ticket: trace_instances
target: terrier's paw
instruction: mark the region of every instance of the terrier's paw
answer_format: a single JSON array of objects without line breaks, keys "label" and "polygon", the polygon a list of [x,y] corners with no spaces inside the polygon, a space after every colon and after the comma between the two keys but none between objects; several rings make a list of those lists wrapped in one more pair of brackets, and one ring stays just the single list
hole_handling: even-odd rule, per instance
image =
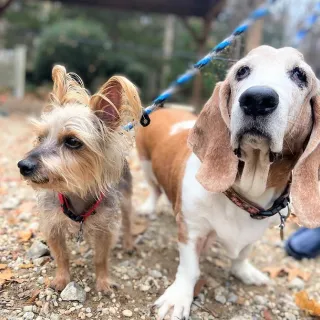
[{"label": "terrier's paw", "polygon": [[134,244],[133,241],[133,237],[130,235],[124,235],[123,242],[122,240],[122,245],[123,249],[127,254],[132,255],[135,250]]},{"label": "terrier's paw", "polygon": [[101,277],[96,280],[96,289],[99,293],[100,292],[105,295],[110,295],[113,291],[118,289],[119,288],[118,284],[106,277]]},{"label": "terrier's paw", "polygon": [[53,281],[51,281],[50,286],[53,289],[57,291],[62,291],[70,281],[70,277],[69,276],[65,276],[57,275]]},{"label": "terrier's paw", "polygon": [[155,302],[153,308],[158,310],[158,315],[157,320],[163,320],[172,308],[173,310],[171,318],[173,320],[181,319],[182,320],[186,320],[189,318],[190,310],[193,299],[193,290],[192,286],[186,286],[185,284],[179,283],[175,281],[171,286],[167,288],[163,295]]},{"label": "terrier's paw", "polygon": [[232,274],[239,279],[244,283],[248,285],[258,285],[256,286],[266,285],[270,282],[270,278],[265,274],[253,266],[250,262],[246,261],[244,261],[236,264],[232,267],[231,272]]}]

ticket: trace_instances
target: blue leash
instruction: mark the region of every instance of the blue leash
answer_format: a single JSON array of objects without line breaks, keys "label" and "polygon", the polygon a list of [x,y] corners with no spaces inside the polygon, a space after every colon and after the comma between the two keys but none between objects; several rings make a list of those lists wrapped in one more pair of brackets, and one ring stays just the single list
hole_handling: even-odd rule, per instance
[{"label": "blue leash", "polygon": [[[272,6],[277,0],[267,0],[266,2],[252,12],[247,19],[246,19],[234,30],[232,34],[217,45],[204,57],[197,62],[193,67],[188,70],[180,76],[170,85],[168,89],[163,92],[154,100],[152,104],[144,109],[142,117],[140,122],[142,126],[147,126],[150,122],[149,116],[154,110],[163,105],[164,102],[173,96],[180,88],[182,86],[187,83],[199,73],[200,73],[200,70],[206,66],[219,55],[228,47],[240,36],[248,30],[250,26],[258,20],[263,18],[270,14],[270,10]],[[130,122],[122,128],[129,132],[137,123],[135,122]]]},{"label": "blue leash", "polygon": [[304,40],[307,35],[311,30],[316,23],[320,15],[320,1],[318,1],[315,6],[313,11],[312,14],[307,17],[304,22],[302,27],[297,33],[294,40],[293,45],[295,47],[299,47],[302,41],[303,40]]}]

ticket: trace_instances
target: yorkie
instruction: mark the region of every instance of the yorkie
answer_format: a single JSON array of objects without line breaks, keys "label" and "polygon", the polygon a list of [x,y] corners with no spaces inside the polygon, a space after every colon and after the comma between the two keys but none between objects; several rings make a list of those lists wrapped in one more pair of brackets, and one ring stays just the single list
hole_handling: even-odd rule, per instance
[{"label": "yorkie", "polygon": [[46,239],[57,265],[56,275],[50,286],[57,290],[63,290],[70,280],[69,263],[66,241],[66,235],[72,233],[81,238],[83,234],[95,249],[96,290],[108,293],[112,285],[108,275],[108,260],[110,251],[117,238],[122,212],[123,236],[123,247],[128,250],[132,250],[131,220],[132,206],[131,202],[132,186],[132,179],[126,158],[126,153],[130,144],[130,137],[123,132],[122,125],[125,120],[138,120],[142,110],[138,93],[134,85],[124,77],[114,76],[105,83],[95,95],[90,95],[77,75],[68,72],[61,66],[55,66],[52,71],[53,85],[50,104],[44,111],[39,121],[34,121],[37,137],[36,145],[18,164],[21,174],[38,193],[40,216],[40,228]]}]

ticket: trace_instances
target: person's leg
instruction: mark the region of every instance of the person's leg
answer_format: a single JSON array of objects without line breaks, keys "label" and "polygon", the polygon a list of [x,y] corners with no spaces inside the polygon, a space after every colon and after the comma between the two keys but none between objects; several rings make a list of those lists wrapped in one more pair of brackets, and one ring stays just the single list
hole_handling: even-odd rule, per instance
[{"label": "person's leg", "polygon": [[287,241],[285,247],[287,254],[299,260],[305,258],[314,258],[320,254],[320,228],[313,229],[301,228],[291,235]]}]

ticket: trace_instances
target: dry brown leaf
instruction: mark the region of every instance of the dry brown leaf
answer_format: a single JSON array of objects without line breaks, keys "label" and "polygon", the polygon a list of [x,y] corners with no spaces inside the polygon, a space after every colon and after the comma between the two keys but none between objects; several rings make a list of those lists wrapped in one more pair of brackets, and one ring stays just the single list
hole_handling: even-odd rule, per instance
[{"label": "dry brown leaf", "polygon": [[40,289],[37,289],[33,291],[30,298],[26,301],[26,304],[29,305],[34,303],[36,299],[39,295],[40,293]]},{"label": "dry brown leaf", "polygon": [[276,267],[269,266],[271,267],[266,267],[262,270],[265,272],[269,274],[272,279],[278,277],[283,276],[281,275],[287,274],[288,278],[289,281],[293,280],[293,279],[298,277],[304,280],[304,281],[308,281],[310,278],[311,274],[300,269],[294,266],[274,266]]},{"label": "dry brown leaf", "polygon": [[34,267],[34,265],[30,263],[31,264],[22,264],[18,267],[21,269],[28,269]]},{"label": "dry brown leaf", "polygon": [[262,271],[269,274],[270,278],[274,279],[274,278],[278,277],[281,273],[282,271],[283,273],[283,267],[276,267],[278,266],[274,267],[270,266],[271,267],[265,267]]},{"label": "dry brown leaf", "polygon": [[194,288],[194,297],[197,297],[200,293],[202,289],[206,283],[206,280],[202,279],[199,279],[196,284]]},{"label": "dry brown leaf", "polygon": [[49,278],[47,277],[45,277],[44,282],[45,286],[48,288],[50,286],[51,282]]},{"label": "dry brown leaf", "polygon": [[304,280],[304,281],[308,281],[310,278],[311,274],[293,266],[288,266],[290,267],[285,267],[284,270],[288,275],[288,280],[291,281],[296,278],[298,277]]},{"label": "dry brown leaf", "polygon": [[295,294],[295,302],[298,307],[302,310],[306,311],[308,313],[313,316],[320,316],[320,303],[319,303],[312,299],[310,299],[306,291],[301,291]]},{"label": "dry brown leaf", "polygon": [[2,284],[6,282],[6,281],[10,281],[13,276],[13,274],[11,269],[5,269],[4,271],[0,272],[0,284]]},{"label": "dry brown leaf", "polygon": [[143,233],[147,230],[148,226],[148,221],[144,219],[137,219],[133,222],[132,231],[132,235],[135,236],[139,235]]},{"label": "dry brown leaf", "polygon": [[30,240],[32,236],[32,232],[31,230],[28,230],[24,231],[20,231],[19,234],[19,238],[20,242],[26,242]]},{"label": "dry brown leaf", "polygon": [[5,264],[0,264],[0,270],[3,270],[7,268],[7,265]]}]

